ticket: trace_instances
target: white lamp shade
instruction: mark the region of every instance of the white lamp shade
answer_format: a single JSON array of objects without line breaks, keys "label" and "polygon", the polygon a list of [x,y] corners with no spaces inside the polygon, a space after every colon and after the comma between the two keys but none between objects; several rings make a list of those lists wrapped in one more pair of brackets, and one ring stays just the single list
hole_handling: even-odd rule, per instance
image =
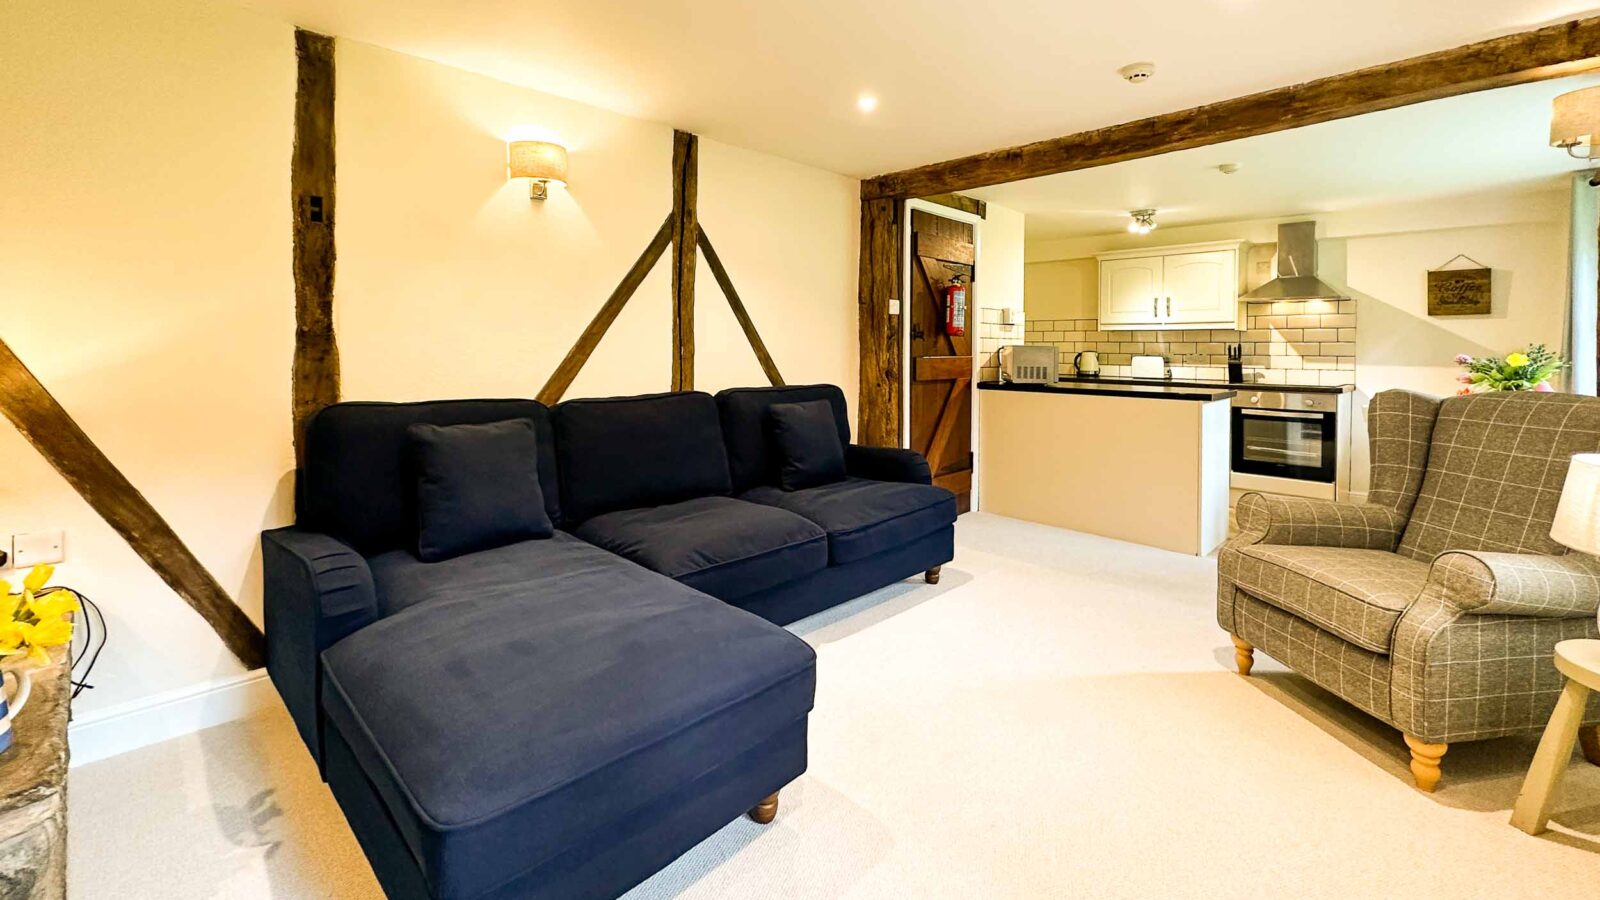
[{"label": "white lamp shade", "polygon": [[560,145],[539,141],[518,141],[509,143],[509,178],[530,178],[562,185],[567,184],[568,164],[567,150]]},{"label": "white lamp shade", "polygon": [[1553,146],[1567,147],[1579,146],[1600,151],[1600,142],[1593,139],[1600,134],[1600,86],[1567,93],[1556,97],[1554,101],[1549,143]]},{"label": "white lamp shade", "polygon": [[1552,539],[1575,550],[1593,554],[1600,553],[1600,453],[1577,454],[1572,458],[1558,506],[1551,532]]}]

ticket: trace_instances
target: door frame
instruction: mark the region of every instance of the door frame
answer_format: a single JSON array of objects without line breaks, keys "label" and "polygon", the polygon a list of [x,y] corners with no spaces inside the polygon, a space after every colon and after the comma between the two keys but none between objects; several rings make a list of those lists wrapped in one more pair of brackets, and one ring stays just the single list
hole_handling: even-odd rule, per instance
[{"label": "door frame", "polygon": [[[899,300],[900,378],[901,401],[900,418],[901,448],[909,448],[911,436],[911,383],[912,375],[910,330],[913,226],[912,211],[918,211],[971,225],[974,230],[974,272],[982,271],[982,217],[946,206],[919,199],[905,200],[901,211],[902,233],[900,280],[902,296]],[[979,510],[980,482],[977,458],[980,451],[979,438],[979,403],[982,392],[977,389],[980,357],[978,327],[981,322],[981,307],[968,302],[968,325],[973,344],[971,383],[971,443],[974,460],[969,504],[972,511]],[[972,282],[974,299],[978,299],[980,281],[975,277]]]}]

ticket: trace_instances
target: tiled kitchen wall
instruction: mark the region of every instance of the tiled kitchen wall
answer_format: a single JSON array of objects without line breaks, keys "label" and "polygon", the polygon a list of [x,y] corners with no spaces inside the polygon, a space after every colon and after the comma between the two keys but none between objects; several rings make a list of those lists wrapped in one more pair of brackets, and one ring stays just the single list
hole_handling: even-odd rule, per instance
[{"label": "tiled kitchen wall", "polygon": [[1133,354],[1166,356],[1174,379],[1221,379],[1226,377],[1226,344],[1241,343],[1246,376],[1259,372],[1257,380],[1270,384],[1343,384],[1352,382],[1355,366],[1356,316],[1354,300],[1309,300],[1305,301],[1248,302],[1246,312],[1247,330],[1181,330],[1099,331],[1097,319],[1039,320],[1025,322],[1025,344],[1053,344],[1059,351],[1062,374],[1071,374],[1074,355],[1083,350],[1097,350],[1103,375],[1128,375]]},{"label": "tiled kitchen wall", "polygon": [[[1019,307],[1012,309],[1012,325],[1002,324],[1003,310],[999,308],[980,308],[976,331],[979,374],[979,381],[998,381],[998,351],[1000,347],[1009,344],[1020,344],[1033,341],[1032,325],[1025,326],[1024,310]],[[1041,338],[1038,342],[1047,342]]]}]

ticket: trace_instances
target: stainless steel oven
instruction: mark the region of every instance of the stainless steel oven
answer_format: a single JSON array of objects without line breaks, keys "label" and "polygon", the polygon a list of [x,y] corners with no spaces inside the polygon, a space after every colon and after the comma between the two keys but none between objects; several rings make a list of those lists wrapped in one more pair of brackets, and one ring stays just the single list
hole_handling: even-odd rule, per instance
[{"label": "stainless steel oven", "polygon": [[1339,456],[1338,395],[1244,390],[1237,393],[1232,402],[1232,472],[1332,485],[1337,481]]}]

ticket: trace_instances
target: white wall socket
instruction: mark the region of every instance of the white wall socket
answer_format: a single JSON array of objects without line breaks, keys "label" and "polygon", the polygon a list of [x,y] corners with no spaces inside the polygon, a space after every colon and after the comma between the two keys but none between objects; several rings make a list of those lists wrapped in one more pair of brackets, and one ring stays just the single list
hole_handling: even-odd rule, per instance
[{"label": "white wall socket", "polygon": [[12,535],[12,565],[20,570],[37,565],[59,563],[65,559],[64,529]]}]

